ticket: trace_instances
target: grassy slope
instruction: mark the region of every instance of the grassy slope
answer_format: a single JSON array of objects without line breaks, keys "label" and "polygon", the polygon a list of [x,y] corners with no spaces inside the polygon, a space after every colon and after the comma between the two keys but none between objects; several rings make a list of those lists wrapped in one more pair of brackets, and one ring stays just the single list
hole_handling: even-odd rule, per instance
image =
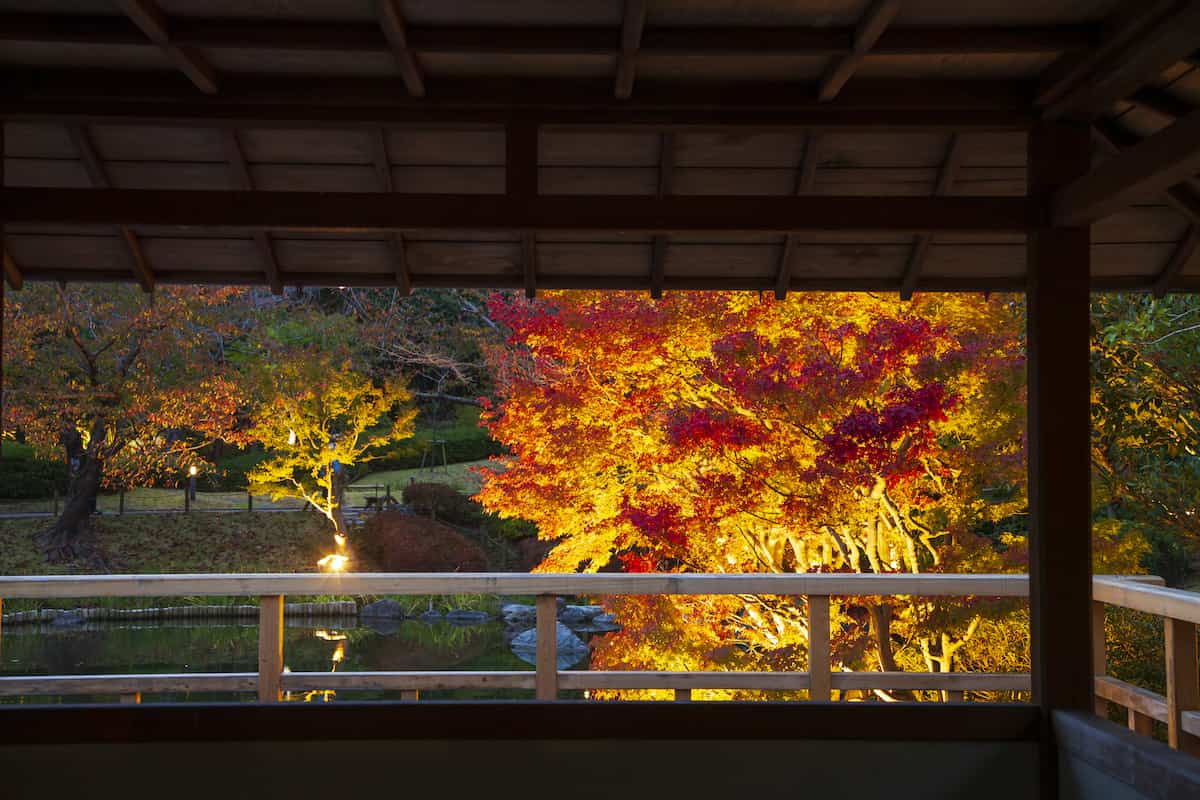
[{"label": "grassy slope", "polygon": [[[371,473],[358,481],[351,487],[351,502],[361,502],[357,493],[353,492],[354,486],[366,486],[371,485],[390,486],[393,494],[398,500],[403,488],[411,482],[436,482],[448,484],[463,492],[474,494],[479,491],[483,480],[472,468],[499,468],[495,464],[486,460],[447,465],[447,467],[438,466],[434,469],[414,469],[377,472]],[[362,496],[368,497],[374,494],[373,490],[363,490]]]}]

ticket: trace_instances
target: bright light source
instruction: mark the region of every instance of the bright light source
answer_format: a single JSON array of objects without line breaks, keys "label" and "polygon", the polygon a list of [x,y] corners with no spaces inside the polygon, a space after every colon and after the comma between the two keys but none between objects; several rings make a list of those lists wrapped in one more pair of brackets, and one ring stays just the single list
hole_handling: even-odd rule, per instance
[{"label": "bright light source", "polygon": [[345,546],[347,539],[343,534],[339,533],[335,533],[334,536],[335,542],[339,548],[343,548]]},{"label": "bright light source", "polygon": [[323,557],[317,562],[318,566],[331,572],[339,572],[344,570],[349,558],[346,556],[338,554],[330,554]]},{"label": "bright light source", "polygon": [[288,445],[295,445],[297,441],[297,437],[295,431],[289,428]]},{"label": "bright light source", "polygon": [[189,467],[188,472],[190,476],[195,477],[198,472],[197,466],[193,465]]}]

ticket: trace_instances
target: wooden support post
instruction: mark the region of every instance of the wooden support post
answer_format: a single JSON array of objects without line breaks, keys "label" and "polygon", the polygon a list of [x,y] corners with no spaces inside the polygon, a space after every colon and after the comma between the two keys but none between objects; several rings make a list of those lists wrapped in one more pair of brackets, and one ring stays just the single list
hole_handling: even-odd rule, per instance
[{"label": "wooden support post", "polygon": [[950,690],[946,692],[947,697],[946,702],[965,702],[966,695],[964,690]]},{"label": "wooden support post", "polygon": [[122,488],[119,492],[119,502],[118,513],[123,515],[125,510],[125,490]]},{"label": "wooden support post", "polygon": [[247,491],[247,508],[248,512],[253,512],[253,496],[251,491]]},{"label": "wooden support post", "polygon": [[1127,722],[1130,730],[1140,735],[1149,736],[1153,736],[1153,720],[1154,719],[1131,708],[1127,712]]},{"label": "wooden support post", "polygon": [[184,488],[184,509],[185,513],[190,512],[190,491],[189,487],[185,483]]},{"label": "wooden support post", "polygon": [[1195,755],[1200,755],[1200,737],[1190,734],[1182,729],[1182,716],[1183,711],[1200,710],[1200,674],[1198,674],[1196,624],[1168,618],[1164,620],[1168,717],[1168,742],[1171,747]]},{"label": "wooden support post", "polygon": [[553,595],[539,595],[536,599],[536,663],[535,694],[536,700],[557,700],[557,598]]},{"label": "wooden support post", "polygon": [[692,702],[692,689],[674,689],[674,702]]},{"label": "wooden support post", "polygon": [[[1032,688],[1033,700],[1047,710],[1092,710],[1094,706],[1091,621],[1090,362],[1090,233],[1088,227],[1051,227],[1048,222],[1028,235],[1028,284],[1027,288],[1029,491],[1030,509],[1030,595]],[[1091,160],[1091,139],[1086,125],[1043,123],[1034,126],[1029,137],[1029,187],[1034,198],[1048,199],[1061,187],[1088,171]]]},{"label": "wooden support post", "polygon": [[[1093,674],[1096,678],[1103,677],[1106,673],[1105,603],[1093,600],[1091,621],[1092,631],[1092,656]],[[1108,713],[1108,701],[1098,695],[1094,695],[1094,708],[1097,715],[1106,718]]]},{"label": "wooden support post", "polygon": [[283,668],[283,624],[284,598],[281,594],[260,596],[259,623],[258,698],[259,702],[278,702],[281,698],[281,679]]},{"label": "wooden support post", "polygon": [[810,701],[830,702],[832,685],[831,674],[829,597],[822,595],[810,595],[808,600]]}]

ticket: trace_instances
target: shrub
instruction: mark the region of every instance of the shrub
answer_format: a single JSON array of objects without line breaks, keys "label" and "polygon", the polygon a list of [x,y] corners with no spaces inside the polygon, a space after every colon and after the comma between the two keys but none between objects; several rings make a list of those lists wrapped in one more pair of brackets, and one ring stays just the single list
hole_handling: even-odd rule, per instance
[{"label": "shrub", "polygon": [[462,493],[450,486],[442,483],[411,483],[403,489],[403,499],[415,513],[456,525],[472,527],[479,524],[483,516],[481,506]]},{"label": "shrub", "polygon": [[488,570],[487,558],[482,548],[447,525],[430,519],[397,512],[384,512],[370,517],[364,524],[358,536],[364,553],[387,572],[480,572]]},{"label": "shrub", "polygon": [[496,536],[509,540],[519,540],[538,536],[538,529],[536,524],[527,520],[519,518],[503,518],[493,513],[487,513],[484,523],[489,532]]},{"label": "shrub", "polygon": [[212,489],[218,491],[244,491],[247,487],[247,473],[267,457],[267,453],[260,449],[252,449],[217,461],[215,474],[211,476]]},{"label": "shrub", "polygon": [[15,460],[0,460],[0,499],[10,500],[42,499],[51,497],[56,493],[61,494],[65,493],[68,477],[67,468],[64,463],[40,460],[32,458],[19,458]]}]

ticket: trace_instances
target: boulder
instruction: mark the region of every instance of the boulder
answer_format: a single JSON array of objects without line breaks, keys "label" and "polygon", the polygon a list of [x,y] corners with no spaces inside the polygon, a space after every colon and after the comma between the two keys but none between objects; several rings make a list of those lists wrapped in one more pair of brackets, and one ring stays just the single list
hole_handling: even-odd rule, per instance
[{"label": "boulder", "polygon": [[477,625],[489,622],[493,618],[487,612],[461,609],[454,609],[447,613],[445,619],[452,624],[461,625]]},{"label": "boulder", "polygon": [[520,627],[524,628],[531,627],[536,623],[536,610],[535,606],[522,604],[510,603],[501,606],[501,615],[506,625],[513,627]]},{"label": "boulder", "polygon": [[84,616],[81,610],[73,610],[59,611],[53,619],[52,625],[59,627],[65,627],[83,624],[85,620]]},{"label": "boulder", "polygon": [[364,606],[360,612],[362,617],[367,618],[403,619],[405,615],[401,603],[393,599],[381,599]]},{"label": "boulder", "polygon": [[[568,669],[586,660],[590,653],[588,646],[566,626],[556,622],[557,670]],[[536,655],[537,633],[536,629],[530,629],[516,636],[511,643],[512,652],[523,661],[536,666]]]},{"label": "boulder", "polygon": [[431,623],[441,621],[443,618],[441,613],[433,609],[429,609],[421,614],[419,618],[422,622]]},{"label": "boulder", "polygon": [[585,624],[597,616],[602,613],[603,609],[599,606],[593,605],[565,605],[558,613],[558,619],[562,622],[568,625],[580,625]]},{"label": "boulder", "polygon": [[375,617],[363,619],[363,626],[381,635],[390,636],[398,633],[401,628],[401,620],[393,618]]},{"label": "boulder", "polygon": [[603,613],[594,617],[584,625],[579,626],[575,629],[581,632],[598,633],[606,633],[620,630],[621,626],[616,622],[613,614]]}]

